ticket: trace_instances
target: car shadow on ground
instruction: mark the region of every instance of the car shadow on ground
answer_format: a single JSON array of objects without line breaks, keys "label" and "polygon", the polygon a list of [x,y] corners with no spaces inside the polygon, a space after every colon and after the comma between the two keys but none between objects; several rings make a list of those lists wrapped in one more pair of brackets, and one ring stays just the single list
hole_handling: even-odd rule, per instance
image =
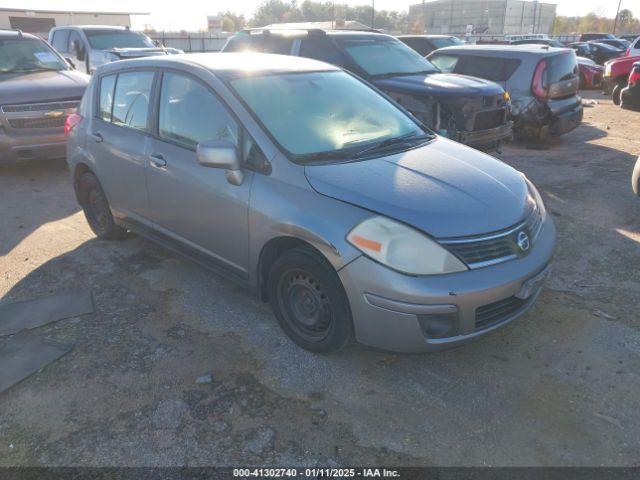
[{"label": "car shadow on ground", "polygon": [[6,165],[0,165],[0,192],[2,192],[2,202],[0,202],[0,218],[2,218],[2,228],[0,228],[0,256],[5,255],[42,225],[64,218],[77,212],[79,208],[75,200],[72,186],[65,160],[31,162]]}]

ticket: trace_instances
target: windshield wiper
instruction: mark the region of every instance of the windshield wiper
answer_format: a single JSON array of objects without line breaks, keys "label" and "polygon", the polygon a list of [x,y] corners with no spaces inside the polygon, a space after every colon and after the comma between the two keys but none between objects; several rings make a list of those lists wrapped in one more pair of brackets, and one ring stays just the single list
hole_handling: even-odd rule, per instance
[{"label": "windshield wiper", "polygon": [[429,140],[431,140],[436,137],[431,134],[423,133],[425,134],[417,134],[414,132],[411,133],[383,140],[361,150],[352,155],[350,159],[356,159],[382,151],[383,151],[390,147],[400,145],[414,145],[418,142]]}]

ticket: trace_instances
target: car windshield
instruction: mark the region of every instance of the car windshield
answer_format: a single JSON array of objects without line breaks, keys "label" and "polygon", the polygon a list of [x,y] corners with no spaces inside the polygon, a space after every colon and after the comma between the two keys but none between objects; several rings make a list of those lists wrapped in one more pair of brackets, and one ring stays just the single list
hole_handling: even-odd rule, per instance
[{"label": "car windshield", "polygon": [[92,48],[101,50],[115,48],[149,48],[154,47],[153,42],[147,36],[140,33],[127,30],[118,30],[106,29],[102,30],[94,29],[86,29],[84,32]]},{"label": "car windshield", "polygon": [[38,39],[20,38],[13,39],[0,39],[0,73],[26,72],[52,70],[58,71],[68,69],[68,67],[62,60],[48,45]]},{"label": "car windshield", "polygon": [[435,37],[437,38],[431,38],[430,40],[433,45],[436,49],[444,48],[445,47],[462,45],[465,43],[456,37],[449,37],[441,38]]},{"label": "car windshield", "polygon": [[346,160],[353,154],[380,142],[396,138],[422,137],[426,132],[406,114],[377,92],[347,73],[340,71],[311,72],[242,77],[229,81],[232,88],[276,141],[297,161],[302,163],[315,161]]},{"label": "car windshield", "polygon": [[414,50],[398,40],[382,36],[382,38],[348,38],[344,39],[338,38],[337,42],[367,74],[373,76],[396,75],[404,75],[420,73],[433,73],[439,71],[436,67]]}]

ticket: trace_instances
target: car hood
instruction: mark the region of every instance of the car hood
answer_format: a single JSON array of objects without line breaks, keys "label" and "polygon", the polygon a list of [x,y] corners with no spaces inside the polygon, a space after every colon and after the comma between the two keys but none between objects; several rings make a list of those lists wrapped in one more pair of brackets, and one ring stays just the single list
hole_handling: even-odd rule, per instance
[{"label": "car hood", "polygon": [[438,137],[433,141],[416,149],[376,159],[337,164],[305,166],[305,174],[313,189],[322,194],[406,223],[438,238],[474,235],[497,231],[510,227],[526,217],[528,191],[524,176],[513,168],[494,158],[458,143]]},{"label": "car hood", "polygon": [[405,75],[372,80],[372,83],[379,88],[388,92],[388,90],[417,95],[436,95],[440,98],[456,98],[461,96],[478,95],[499,95],[503,93],[502,87],[496,83],[488,80],[464,75],[443,73],[432,73],[434,74]]},{"label": "car hood", "polygon": [[32,103],[81,98],[90,80],[89,76],[77,71],[68,70],[64,71],[50,71],[27,73],[0,73],[0,103],[5,104]]}]

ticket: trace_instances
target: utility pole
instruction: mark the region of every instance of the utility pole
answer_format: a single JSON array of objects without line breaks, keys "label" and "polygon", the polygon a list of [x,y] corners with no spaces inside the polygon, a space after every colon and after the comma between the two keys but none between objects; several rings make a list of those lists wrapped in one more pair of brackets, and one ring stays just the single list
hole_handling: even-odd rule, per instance
[{"label": "utility pole", "polygon": [[332,29],[335,29],[335,0],[333,0],[332,3]]},{"label": "utility pole", "polygon": [[618,21],[619,17],[619,14],[621,6],[621,1],[623,0],[619,0],[617,10],[616,16],[614,22],[613,30],[613,34],[615,35]]},{"label": "utility pole", "polygon": [[371,24],[371,28],[374,29],[375,17],[375,0],[372,0],[372,9]]},{"label": "utility pole", "polygon": [[426,5],[425,0],[422,0],[422,6],[423,26],[423,33],[427,33],[427,22]]}]

